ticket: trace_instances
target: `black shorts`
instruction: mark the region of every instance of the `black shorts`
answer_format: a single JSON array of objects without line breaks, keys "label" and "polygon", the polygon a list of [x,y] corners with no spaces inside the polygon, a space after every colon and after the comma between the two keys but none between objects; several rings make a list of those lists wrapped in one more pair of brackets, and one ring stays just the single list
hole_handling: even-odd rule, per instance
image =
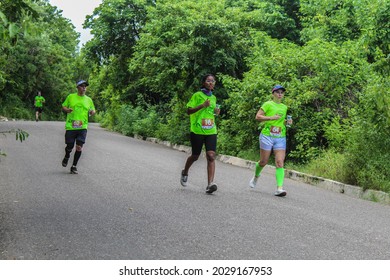
[{"label": "black shorts", "polygon": [[35,107],[35,111],[41,113],[42,113],[43,109],[42,107]]},{"label": "black shorts", "polygon": [[85,143],[87,134],[87,129],[82,129],[80,130],[66,130],[65,137],[65,144],[73,144],[76,142],[77,145],[81,146]]},{"label": "black shorts", "polygon": [[216,151],[217,141],[217,134],[210,135],[206,135],[196,134],[192,132],[191,131],[190,138],[192,149],[192,155],[200,155],[202,150],[203,144],[205,145],[206,151]]}]

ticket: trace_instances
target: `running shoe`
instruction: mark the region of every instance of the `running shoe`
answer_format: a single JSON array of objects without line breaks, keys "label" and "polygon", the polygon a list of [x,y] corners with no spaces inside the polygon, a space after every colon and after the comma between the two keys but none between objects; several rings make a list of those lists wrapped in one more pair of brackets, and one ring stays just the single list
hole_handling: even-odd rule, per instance
[{"label": "running shoe", "polygon": [[187,185],[188,175],[184,175],[184,170],[182,170],[181,175],[180,182],[183,187],[186,187]]},{"label": "running shoe", "polygon": [[217,189],[217,184],[213,183],[211,183],[207,186],[206,191],[206,193],[210,194],[216,191]]},{"label": "running shoe", "polygon": [[64,158],[62,162],[62,166],[65,167],[67,166],[69,158],[64,157]]},{"label": "running shoe", "polygon": [[78,174],[78,171],[76,166],[72,166],[70,169],[70,173],[73,174]]},{"label": "running shoe", "polygon": [[279,189],[273,194],[276,196],[283,197],[287,195],[285,194],[287,194],[285,190],[281,189]]},{"label": "running shoe", "polygon": [[255,177],[255,176],[250,180],[249,185],[251,188],[255,188],[257,183],[257,181],[259,177]]}]

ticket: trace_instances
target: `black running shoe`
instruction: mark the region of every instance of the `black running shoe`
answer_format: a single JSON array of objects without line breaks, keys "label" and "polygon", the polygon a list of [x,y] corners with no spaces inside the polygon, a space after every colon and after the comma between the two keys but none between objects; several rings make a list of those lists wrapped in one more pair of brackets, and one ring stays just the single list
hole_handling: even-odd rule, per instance
[{"label": "black running shoe", "polygon": [[78,174],[78,171],[76,166],[72,166],[70,170],[70,173],[73,174]]},{"label": "black running shoe", "polygon": [[187,185],[188,175],[184,175],[184,170],[182,170],[181,175],[180,182],[183,187],[186,187]]},{"label": "black running shoe", "polygon": [[215,183],[210,183],[207,187],[206,189],[206,193],[210,194],[216,191],[217,189],[217,185]]},{"label": "black running shoe", "polygon": [[65,167],[67,166],[69,158],[64,157],[64,158],[62,162],[62,166]]}]

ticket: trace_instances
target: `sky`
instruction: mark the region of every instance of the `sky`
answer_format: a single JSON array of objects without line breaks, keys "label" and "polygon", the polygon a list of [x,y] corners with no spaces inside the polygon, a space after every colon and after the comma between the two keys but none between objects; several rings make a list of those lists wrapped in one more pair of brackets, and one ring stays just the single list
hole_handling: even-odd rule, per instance
[{"label": "sky", "polygon": [[89,29],[83,29],[82,25],[87,15],[91,15],[93,12],[93,10],[101,4],[102,0],[49,0],[50,4],[57,7],[58,9],[63,11],[62,13],[63,17],[70,19],[72,23],[76,28],[76,30],[80,35],[80,47],[92,38]]}]

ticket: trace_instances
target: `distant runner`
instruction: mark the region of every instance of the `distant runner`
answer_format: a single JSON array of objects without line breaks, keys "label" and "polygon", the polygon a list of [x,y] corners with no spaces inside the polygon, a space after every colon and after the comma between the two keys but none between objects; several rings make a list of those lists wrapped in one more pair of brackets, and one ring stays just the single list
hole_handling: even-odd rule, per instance
[{"label": "distant runner", "polygon": [[45,99],[42,95],[41,97],[41,91],[38,91],[37,96],[35,96],[34,103],[35,109],[36,115],[35,113],[36,122],[38,122],[39,118],[40,117],[42,116],[43,108],[43,103],[45,103]]},{"label": "distant runner", "polygon": [[69,94],[62,105],[62,109],[67,115],[65,127],[66,131],[65,136],[65,142],[66,146],[65,151],[65,156],[62,162],[62,166],[66,167],[75,143],[76,143],[76,151],[74,155],[73,163],[70,169],[70,173],[78,175],[77,164],[82,152],[82,148],[86,140],[88,124],[88,117],[94,115],[96,111],[95,110],[94,104],[91,98],[85,95],[88,84],[85,80],[81,80],[76,83],[78,93]]}]

